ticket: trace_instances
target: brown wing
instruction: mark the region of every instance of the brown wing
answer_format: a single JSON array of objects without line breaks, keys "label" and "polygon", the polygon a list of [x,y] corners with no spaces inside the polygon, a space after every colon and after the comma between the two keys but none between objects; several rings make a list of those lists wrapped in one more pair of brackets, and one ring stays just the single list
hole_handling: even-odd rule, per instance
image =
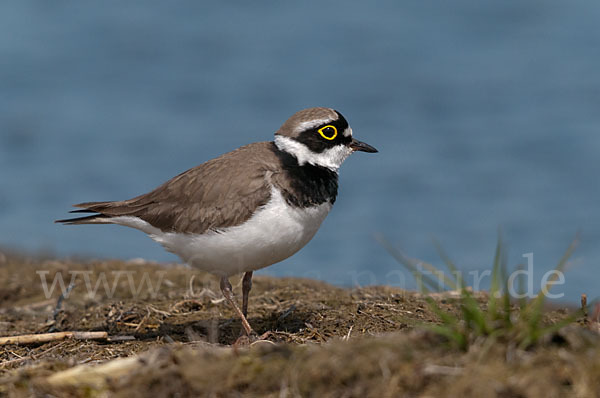
[{"label": "brown wing", "polygon": [[70,223],[85,223],[110,222],[110,217],[121,216],[136,216],[163,231],[174,231],[186,233],[202,233],[208,230],[224,228],[241,224],[250,218],[256,208],[267,203],[271,194],[271,189],[267,179],[278,170],[278,160],[272,142],[263,142],[248,145],[206,162],[175,177],[152,191],[129,200],[110,202],[90,202],[73,205],[83,209],[74,212],[92,212],[100,214],[75,219],[58,221]]}]

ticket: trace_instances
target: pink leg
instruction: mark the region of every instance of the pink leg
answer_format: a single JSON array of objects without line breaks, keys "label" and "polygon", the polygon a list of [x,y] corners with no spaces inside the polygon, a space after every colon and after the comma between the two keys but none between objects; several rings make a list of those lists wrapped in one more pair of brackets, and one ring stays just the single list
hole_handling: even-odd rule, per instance
[{"label": "pink leg", "polygon": [[248,301],[249,293],[252,287],[252,279],[253,273],[252,271],[244,273],[242,288],[243,297],[242,308],[242,312],[245,317],[247,317]]},{"label": "pink leg", "polygon": [[241,320],[243,328],[245,329],[247,335],[249,336],[254,333],[244,314],[240,309],[235,299],[232,289],[232,287],[229,281],[226,277],[222,277],[220,281],[220,287],[224,297],[232,306],[234,310]]}]

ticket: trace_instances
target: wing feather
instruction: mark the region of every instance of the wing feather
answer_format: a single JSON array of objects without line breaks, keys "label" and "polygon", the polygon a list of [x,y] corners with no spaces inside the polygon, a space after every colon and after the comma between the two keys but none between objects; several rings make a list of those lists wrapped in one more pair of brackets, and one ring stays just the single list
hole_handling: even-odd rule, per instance
[{"label": "wing feather", "polygon": [[216,230],[241,224],[251,217],[256,208],[266,204],[272,194],[268,176],[277,172],[280,160],[275,153],[275,147],[271,141],[247,145],[182,173],[150,192],[125,201],[87,202],[73,205],[81,209],[73,213],[97,213],[96,215],[56,221],[70,224],[89,223],[108,223],[111,217],[126,216],[138,217],[163,231],[176,231],[186,233],[203,233],[209,230]]}]

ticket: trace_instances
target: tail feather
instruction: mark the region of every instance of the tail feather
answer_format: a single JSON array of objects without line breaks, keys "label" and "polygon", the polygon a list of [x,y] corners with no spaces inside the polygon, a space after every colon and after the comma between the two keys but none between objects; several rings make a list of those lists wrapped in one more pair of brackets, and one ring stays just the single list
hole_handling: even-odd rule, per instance
[{"label": "tail feather", "polygon": [[[95,214],[93,215],[66,219],[56,220],[55,219],[55,223],[61,223],[67,225],[88,224],[109,223],[110,216],[108,216],[101,214]],[[84,212],[82,211],[73,211],[76,212]]]},{"label": "tail feather", "polygon": [[86,202],[75,204],[72,206],[85,209],[88,209],[98,207],[108,207],[117,203],[121,203],[122,202],[114,201],[105,201],[101,202]]},{"label": "tail feather", "polygon": [[147,206],[148,203],[140,202],[132,200],[126,201],[92,202],[84,202],[73,206],[81,209],[79,210],[70,211],[73,213],[98,213],[109,216],[117,216],[132,215]]},{"label": "tail feather", "polygon": [[97,213],[97,212],[92,210],[86,209],[83,209],[79,210],[72,210],[68,212],[70,213]]},{"label": "tail feather", "polygon": [[84,213],[96,213],[86,216],[57,220],[54,222],[68,225],[89,224],[110,223],[110,218],[116,216],[122,215],[132,210],[124,206],[124,202],[107,202],[86,202],[73,205],[81,209],[79,209],[68,212],[77,214]]},{"label": "tail feather", "polygon": [[55,222],[69,225],[84,224],[90,224],[111,223],[111,218],[122,216],[137,216],[149,203],[146,201],[141,201],[136,198],[125,201],[88,202],[76,204],[72,206],[80,209],[70,211],[70,213],[95,213],[87,216],[57,220]]}]

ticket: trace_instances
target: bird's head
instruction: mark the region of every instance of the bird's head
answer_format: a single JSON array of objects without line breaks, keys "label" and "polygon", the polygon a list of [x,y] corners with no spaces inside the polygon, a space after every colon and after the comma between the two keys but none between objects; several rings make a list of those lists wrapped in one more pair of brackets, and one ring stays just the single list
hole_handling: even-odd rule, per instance
[{"label": "bird's head", "polygon": [[356,140],[352,135],[352,130],[344,117],[334,109],[321,107],[303,109],[290,117],[279,129],[275,134],[275,143],[279,150],[286,152],[295,157],[300,165],[307,163],[317,166],[325,167],[337,171],[345,159],[352,153],[356,151],[371,152],[378,152],[375,148],[363,142]]}]

